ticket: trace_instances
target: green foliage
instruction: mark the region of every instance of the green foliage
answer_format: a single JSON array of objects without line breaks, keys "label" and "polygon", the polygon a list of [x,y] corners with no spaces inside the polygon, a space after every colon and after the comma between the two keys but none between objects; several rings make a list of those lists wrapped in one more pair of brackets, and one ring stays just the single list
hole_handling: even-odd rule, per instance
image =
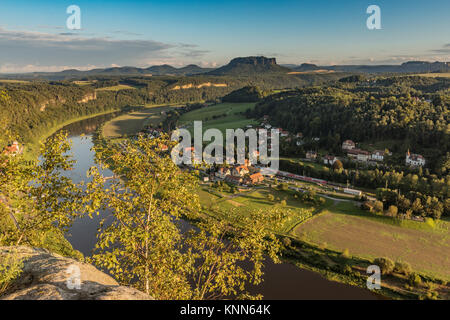
[{"label": "green foliage", "polygon": [[378,258],[374,260],[373,264],[379,266],[382,272],[382,274],[389,274],[393,272],[394,270],[395,265],[393,261],[391,259],[387,258]]},{"label": "green foliage", "polygon": [[[246,288],[247,284],[258,285],[262,280],[262,268],[264,260],[264,252],[277,262],[278,240],[264,228],[268,219],[274,219],[270,223],[275,226],[279,213],[270,214],[254,213],[244,217],[230,212],[227,221],[219,221],[201,213],[198,196],[191,191],[196,189],[197,180],[187,171],[182,171],[175,165],[167,154],[160,152],[158,146],[162,144],[174,145],[164,137],[148,140],[141,138],[135,141],[129,141],[124,152],[114,147],[99,145],[96,149],[99,161],[103,166],[107,163],[113,167],[116,177],[106,183],[104,178],[95,167],[89,171],[93,179],[87,186],[87,210],[92,214],[98,214],[100,209],[105,209],[112,213],[112,219],[102,222],[93,262],[112,273],[120,283],[133,286],[150,294],[157,299],[217,299],[231,296],[238,297],[242,296],[249,297]],[[181,218],[198,221],[196,228],[187,227],[190,231],[182,232],[180,228]],[[241,266],[242,261],[251,261],[252,267],[248,269]]]},{"label": "green foliage", "polygon": [[350,258],[350,254],[349,249],[346,248],[342,253],[342,255],[341,253],[342,257],[346,258]]},{"label": "green foliage", "polygon": [[422,283],[422,278],[416,273],[411,273],[408,280],[410,285],[415,287],[419,287]]},{"label": "green foliage", "polygon": [[13,250],[7,254],[0,255],[0,296],[7,290],[10,283],[14,281],[22,272],[23,266],[23,262],[17,255]]},{"label": "green foliage", "polygon": [[412,273],[412,269],[410,264],[405,262],[395,262],[394,271],[398,273],[403,274],[407,276],[411,274]]},{"label": "green foliage", "polygon": [[66,231],[71,225],[74,218],[80,214],[82,193],[81,186],[73,183],[64,173],[73,169],[73,162],[67,153],[71,147],[67,139],[67,134],[60,132],[47,140],[41,147],[41,161],[25,161],[22,155],[11,155],[1,154],[0,159],[0,214],[1,243],[5,245],[17,245],[24,244],[37,247],[55,246],[47,241],[49,237],[55,238],[53,234]]},{"label": "green foliage", "polygon": [[256,102],[263,98],[264,95],[262,91],[257,87],[252,86],[249,86],[242,88],[232,92],[224,97],[222,99],[223,102]]}]

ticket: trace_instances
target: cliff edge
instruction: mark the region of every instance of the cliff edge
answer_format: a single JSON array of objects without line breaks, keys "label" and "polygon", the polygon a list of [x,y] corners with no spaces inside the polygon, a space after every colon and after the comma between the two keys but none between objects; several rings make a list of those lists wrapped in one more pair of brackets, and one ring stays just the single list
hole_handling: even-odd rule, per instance
[{"label": "cliff edge", "polygon": [[92,265],[58,255],[43,249],[37,249],[26,247],[0,247],[0,258],[4,258],[13,255],[23,261],[23,266],[21,274],[9,286],[7,290],[0,298],[0,300],[153,300],[153,298],[135,289],[119,285],[113,278],[97,269]]}]

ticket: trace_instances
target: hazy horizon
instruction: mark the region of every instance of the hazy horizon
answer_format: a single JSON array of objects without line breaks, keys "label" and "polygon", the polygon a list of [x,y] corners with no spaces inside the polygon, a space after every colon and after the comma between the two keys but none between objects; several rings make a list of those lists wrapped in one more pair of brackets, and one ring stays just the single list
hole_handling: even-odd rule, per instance
[{"label": "hazy horizon", "polygon": [[[442,0],[426,3],[417,0],[406,3],[402,1],[381,1],[371,2],[355,0],[339,3],[332,1],[245,1],[229,1],[226,5],[202,0],[187,3],[182,1],[146,1],[132,0],[125,4],[118,1],[110,1],[106,5],[97,0],[54,3],[50,1],[33,2],[22,0],[4,0],[0,13],[0,73],[54,72],[71,69],[84,70],[122,66],[133,66],[142,68],[165,64],[180,67],[191,64],[212,68],[227,64],[233,57],[256,56],[276,57],[279,64],[294,64],[311,63],[319,65],[398,65],[407,61],[450,61],[450,40],[448,36],[450,3]],[[67,7],[74,4],[81,8],[81,30],[70,30],[66,27]],[[368,5],[377,4],[381,10],[381,30],[369,30],[366,25]]]}]

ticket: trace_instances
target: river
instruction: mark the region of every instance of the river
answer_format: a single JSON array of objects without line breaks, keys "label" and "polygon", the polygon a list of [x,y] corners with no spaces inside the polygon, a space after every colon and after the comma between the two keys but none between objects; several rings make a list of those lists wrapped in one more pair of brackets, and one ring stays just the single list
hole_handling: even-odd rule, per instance
[{"label": "river", "polygon": [[[265,299],[274,300],[325,299],[351,299],[355,300],[366,299],[372,300],[381,298],[368,290],[327,280],[317,273],[299,268],[289,263],[276,264],[268,262],[265,267],[264,281],[255,291],[263,295]],[[72,153],[76,162],[74,169],[68,175],[76,182],[86,179],[86,173],[89,168],[95,165],[94,160],[92,136],[98,126],[118,114],[107,114],[74,123],[63,128],[69,135],[72,142]],[[102,215],[92,219],[88,217],[77,219],[74,223],[66,237],[75,249],[80,251],[86,256],[90,256],[96,242],[96,234]],[[113,175],[107,169],[105,175]]]}]

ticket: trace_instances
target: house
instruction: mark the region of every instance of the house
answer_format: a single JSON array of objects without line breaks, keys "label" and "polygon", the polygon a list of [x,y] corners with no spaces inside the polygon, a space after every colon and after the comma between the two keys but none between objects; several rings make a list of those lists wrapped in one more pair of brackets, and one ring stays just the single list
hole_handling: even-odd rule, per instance
[{"label": "house", "polygon": [[262,174],[258,172],[259,173],[257,173],[250,175],[244,179],[244,181],[245,183],[250,185],[252,184],[256,184],[260,183],[264,181],[264,178]]},{"label": "house", "polygon": [[380,150],[376,150],[372,152],[371,156],[371,160],[378,161],[384,161],[384,157],[385,151]]},{"label": "house", "polygon": [[351,140],[347,140],[343,142],[342,149],[345,150],[351,150],[356,148],[356,144]]},{"label": "house", "polygon": [[330,155],[326,155],[323,159],[324,164],[327,165],[333,165],[338,159],[334,156]]},{"label": "house", "polygon": [[21,147],[17,141],[14,141],[13,143],[9,145],[4,148],[3,153],[6,155],[10,155],[14,156],[22,153],[23,151],[23,147]]},{"label": "house", "polygon": [[308,151],[306,154],[306,159],[310,160],[313,161],[311,160],[316,160],[317,156],[317,153],[314,151]]},{"label": "house", "polygon": [[247,166],[243,165],[240,165],[233,168],[232,175],[235,176],[242,177],[249,173],[249,170]]},{"label": "house", "polygon": [[243,178],[241,177],[229,175],[227,176],[226,176],[225,180],[228,184],[229,183],[237,185],[241,184],[243,182]]},{"label": "house", "polygon": [[418,154],[411,154],[409,150],[408,151],[406,155],[406,161],[405,159],[406,165],[418,167],[419,166],[421,167],[425,165],[426,161],[425,159],[422,155]]},{"label": "house", "polygon": [[348,157],[354,160],[360,161],[362,162],[366,162],[369,160],[370,154],[368,151],[357,149],[351,149],[347,151],[347,153]]},{"label": "house", "polygon": [[226,168],[222,168],[224,167],[220,168],[219,168],[217,172],[215,174],[216,177],[220,179],[224,179],[228,176],[232,174],[231,173],[230,169]]},{"label": "house", "polygon": [[282,130],[280,133],[280,137],[288,137],[289,133],[288,131]]},{"label": "house", "polygon": [[303,138],[303,134],[300,132],[296,134],[296,138],[301,139]]}]

